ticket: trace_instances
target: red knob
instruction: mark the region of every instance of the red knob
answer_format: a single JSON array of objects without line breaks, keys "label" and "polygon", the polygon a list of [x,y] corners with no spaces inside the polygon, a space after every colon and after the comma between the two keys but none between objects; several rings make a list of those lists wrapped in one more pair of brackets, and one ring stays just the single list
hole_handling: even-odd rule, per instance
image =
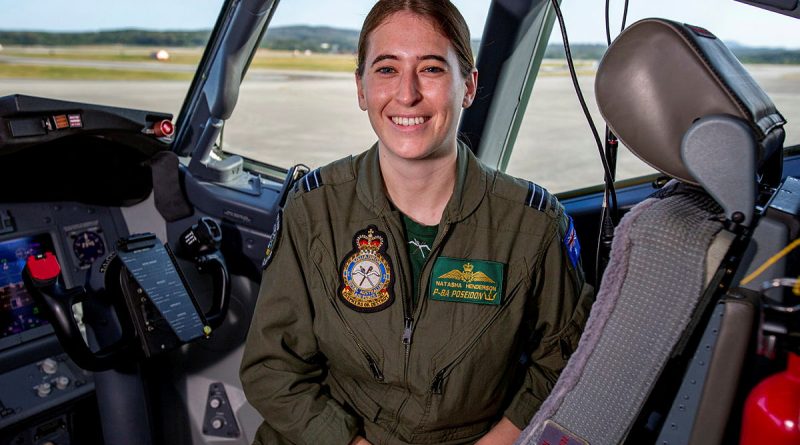
[{"label": "red knob", "polygon": [[170,120],[164,119],[154,124],[153,129],[153,134],[157,137],[170,137],[174,132],[174,124]]},{"label": "red knob", "polygon": [[55,256],[50,252],[43,253],[45,254],[31,255],[28,257],[26,262],[31,278],[37,282],[42,283],[46,282],[55,278],[60,274],[60,266]]}]

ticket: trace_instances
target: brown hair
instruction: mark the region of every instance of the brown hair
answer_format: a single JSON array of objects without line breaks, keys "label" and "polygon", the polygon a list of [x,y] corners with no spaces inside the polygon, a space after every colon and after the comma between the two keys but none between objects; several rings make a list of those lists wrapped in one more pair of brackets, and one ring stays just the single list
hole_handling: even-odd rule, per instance
[{"label": "brown hair", "polygon": [[368,38],[370,33],[394,13],[402,11],[409,11],[431,20],[435,25],[450,41],[456,51],[462,76],[467,77],[474,66],[474,60],[471,46],[469,29],[463,17],[456,7],[448,0],[379,0],[369,12],[363,24],[358,44],[357,69],[356,73],[361,77],[364,72]]}]

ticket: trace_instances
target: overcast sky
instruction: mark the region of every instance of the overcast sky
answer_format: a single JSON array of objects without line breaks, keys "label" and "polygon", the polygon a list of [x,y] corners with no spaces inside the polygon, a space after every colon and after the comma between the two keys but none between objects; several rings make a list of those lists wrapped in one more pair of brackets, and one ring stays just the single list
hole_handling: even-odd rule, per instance
[{"label": "overcast sky", "polygon": [[[159,30],[192,29],[207,29],[212,26],[222,2],[221,0],[139,0],[133,1],[99,0],[0,0],[0,30],[96,31],[106,29],[135,28]],[[774,46],[800,48],[800,20],[772,13],[730,0],[630,0],[628,24],[640,18],[657,16],[704,26],[726,41],[733,41],[752,46]],[[315,0],[282,0],[273,21],[273,25],[307,24],[332,26],[342,28],[358,29],[374,0],[350,0],[338,2]],[[563,0],[562,5],[571,43],[605,42],[604,13],[605,0]],[[453,0],[465,16],[475,38],[481,37],[489,0]],[[612,29],[618,30],[622,12],[623,0],[613,0],[612,5]],[[561,39],[555,32],[552,40]]]}]

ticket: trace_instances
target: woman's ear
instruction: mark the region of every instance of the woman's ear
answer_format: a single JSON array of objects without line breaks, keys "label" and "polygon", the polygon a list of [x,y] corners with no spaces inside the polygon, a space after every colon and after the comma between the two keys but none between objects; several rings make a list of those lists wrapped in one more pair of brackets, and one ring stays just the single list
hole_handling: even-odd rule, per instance
[{"label": "woman's ear", "polygon": [[367,111],[367,105],[366,98],[364,93],[362,76],[356,70],[355,75],[355,79],[357,86],[357,93],[359,106],[362,111]]},{"label": "woman's ear", "polygon": [[476,96],[478,81],[478,72],[476,68],[473,68],[467,76],[465,80],[465,93],[462,105],[463,108],[469,108],[473,102]]}]

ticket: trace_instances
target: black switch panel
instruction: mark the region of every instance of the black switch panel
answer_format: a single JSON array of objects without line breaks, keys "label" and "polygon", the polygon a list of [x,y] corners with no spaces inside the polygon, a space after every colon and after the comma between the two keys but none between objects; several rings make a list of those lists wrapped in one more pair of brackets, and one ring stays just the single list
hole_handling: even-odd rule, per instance
[{"label": "black switch panel", "polygon": [[209,385],[209,393],[206,404],[206,408],[203,425],[203,434],[211,436],[234,438],[240,437],[240,431],[228,399],[224,386],[221,382],[216,382]]}]

